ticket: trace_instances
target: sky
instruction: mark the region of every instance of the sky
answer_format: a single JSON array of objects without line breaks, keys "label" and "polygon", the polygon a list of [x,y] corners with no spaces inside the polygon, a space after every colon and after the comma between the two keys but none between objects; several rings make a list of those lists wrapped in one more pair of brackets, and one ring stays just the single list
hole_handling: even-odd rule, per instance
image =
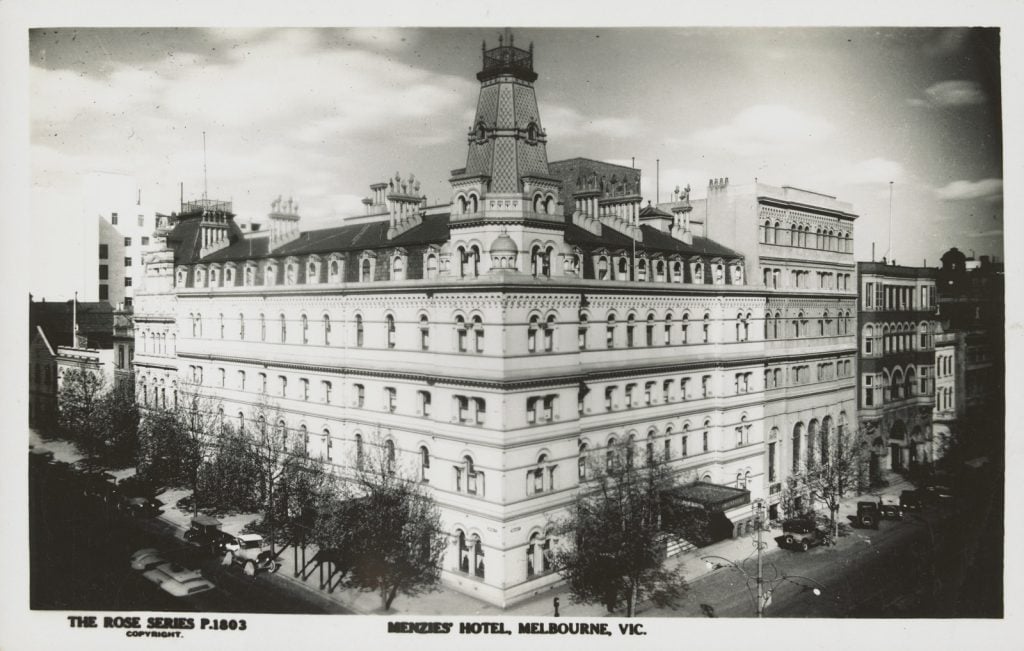
[{"label": "sky", "polygon": [[[829,194],[854,205],[856,259],[889,258],[906,265],[937,265],[940,254],[955,245],[969,254],[1003,256],[1003,194],[999,29],[907,28],[676,28],[571,29],[527,27],[514,29],[517,46],[534,45],[540,120],[548,136],[549,161],[579,156],[635,165],[643,170],[643,199],[668,201],[673,188],[689,184],[699,199],[710,178],[789,185]],[[476,106],[482,42],[497,46],[496,28],[274,29],[43,29],[29,32],[29,89],[32,252],[54,254],[53,232],[70,229],[81,219],[81,180],[90,171],[120,172],[135,177],[146,210],[168,213],[178,208],[180,182],[187,200],[203,194],[205,131],[207,192],[211,198],[232,200],[240,220],[262,221],[278,194],[299,201],[304,228],[327,226],[360,212],[371,183],[413,172],[431,204],[448,201],[450,171],[465,165],[467,132]],[[69,296],[67,271],[33,254],[40,267],[29,288],[38,296]],[[74,241],[58,244],[57,255],[75,256]]]}]

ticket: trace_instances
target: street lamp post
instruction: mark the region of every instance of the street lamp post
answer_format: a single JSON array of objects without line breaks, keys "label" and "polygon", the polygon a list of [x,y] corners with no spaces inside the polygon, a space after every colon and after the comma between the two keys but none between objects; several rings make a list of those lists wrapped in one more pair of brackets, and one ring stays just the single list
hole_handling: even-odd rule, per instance
[{"label": "street lamp post", "polygon": [[755,607],[757,617],[762,619],[766,607],[770,604],[773,593],[777,586],[784,582],[789,582],[806,587],[802,582],[813,585],[812,591],[815,596],[819,596],[824,586],[815,580],[805,577],[794,575],[780,575],[777,568],[770,563],[774,570],[774,578],[767,580],[764,576],[764,567],[762,557],[762,552],[767,544],[763,542],[763,533],[765,529],[765,503],[763,499],[755,499],[752,504],[756,534],[755,546],[756,560],[756,575],[752,577],[739,563],[717,556],[706,556],[701,558],[712,570],[728,567],[737,571],[746,579],[748,591],[752,580],[755,584]]}]

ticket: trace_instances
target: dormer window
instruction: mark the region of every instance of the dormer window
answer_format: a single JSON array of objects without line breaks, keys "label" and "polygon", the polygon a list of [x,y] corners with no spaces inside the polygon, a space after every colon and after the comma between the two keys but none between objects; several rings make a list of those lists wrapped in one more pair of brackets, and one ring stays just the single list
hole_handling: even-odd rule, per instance
[{"label": "dormer window", "polygon": [[482,122],[477,124],[475,132],[475,138],[478,143],[482,143],[486,141],[486,130],[484,125]]}]

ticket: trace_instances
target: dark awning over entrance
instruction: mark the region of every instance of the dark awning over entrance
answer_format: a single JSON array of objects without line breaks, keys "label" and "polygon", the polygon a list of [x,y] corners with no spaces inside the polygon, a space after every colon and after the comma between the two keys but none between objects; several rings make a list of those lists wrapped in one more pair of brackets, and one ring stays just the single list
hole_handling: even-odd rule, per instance
[{"label": "dark awning over entrance", "polygon": [[699,507],[711,512],[723,512],[750,503],[750,491],[732,487],[700,481],[677,487],[667,492],[668,496],[680,505]]}]

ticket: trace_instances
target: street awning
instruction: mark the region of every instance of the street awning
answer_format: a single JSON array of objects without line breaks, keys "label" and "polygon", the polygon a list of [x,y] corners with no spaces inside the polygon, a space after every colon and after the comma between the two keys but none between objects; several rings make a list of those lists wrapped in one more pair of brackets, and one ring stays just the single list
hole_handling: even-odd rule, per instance
[{"label": "street awning", "polygon": [[724,512],[750,503],[750,491],[743,489],[706,482],[699,481],[674,488],[667,492],[668,496],[679,504],[689,506],[699,507],[711,512]]}]

